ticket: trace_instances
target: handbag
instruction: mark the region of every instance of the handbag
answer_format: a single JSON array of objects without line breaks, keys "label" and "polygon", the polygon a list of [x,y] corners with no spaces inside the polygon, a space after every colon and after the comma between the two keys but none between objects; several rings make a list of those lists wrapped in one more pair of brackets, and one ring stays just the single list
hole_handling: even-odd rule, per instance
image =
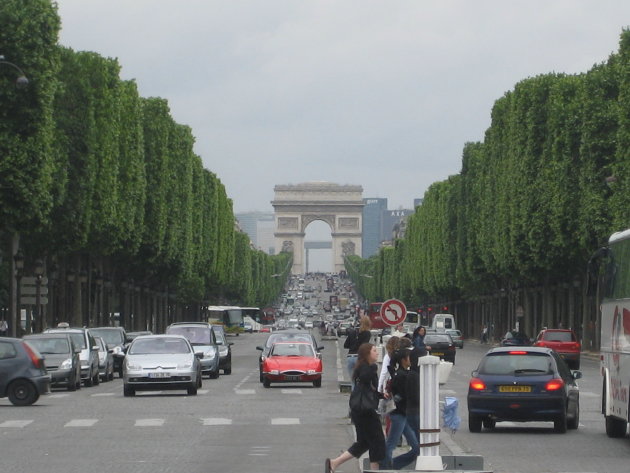
[{"label": "handbag", "polygon": [[361,413],[369,411],[374,411],[377,409],[379,400],[376,391],[370,387],[362,385],[361,383],[356,383],[354,388],[350,395],[349,404],[350,410],[355,413]]}]

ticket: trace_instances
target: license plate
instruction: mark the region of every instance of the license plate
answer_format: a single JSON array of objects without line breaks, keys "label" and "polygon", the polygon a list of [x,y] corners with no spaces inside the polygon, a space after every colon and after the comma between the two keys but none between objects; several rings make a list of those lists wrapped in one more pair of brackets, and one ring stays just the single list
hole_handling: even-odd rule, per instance
[{"label": "license plate", "polygon": [[298,381],[300,380],[300,376],[296,376],[295,375],[291,376],[285,376],[285,380],[288,381]]},{"label": "license plate", "polygon": [[507,385],[509,386],[499,386],[499,392],[518,393],[531,392],[532,389],[531,386],[513,386]]},{"label": "license plate", "polygon": [[150,378],[170,378],[170,373],[166,372],[155,372],[153,373],[149,373],[148,376]]},{"label": "license plate", "polygon": [[431,354],[435,356],[444,356],[444,353],[442,352],[432,352]]}]

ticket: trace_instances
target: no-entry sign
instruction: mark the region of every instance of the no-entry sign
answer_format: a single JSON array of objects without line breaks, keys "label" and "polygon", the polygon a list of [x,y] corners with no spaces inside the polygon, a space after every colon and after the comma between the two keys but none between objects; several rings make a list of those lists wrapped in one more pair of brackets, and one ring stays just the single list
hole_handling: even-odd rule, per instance
[{"label": "no-entry sign", "polygon": [[384,302],[381,307],[380,311],[381,319],[387,324],[391,326],[395,326],[400,324],[405,320],[407,311],[404,303],[396,299],[391,299]]}]

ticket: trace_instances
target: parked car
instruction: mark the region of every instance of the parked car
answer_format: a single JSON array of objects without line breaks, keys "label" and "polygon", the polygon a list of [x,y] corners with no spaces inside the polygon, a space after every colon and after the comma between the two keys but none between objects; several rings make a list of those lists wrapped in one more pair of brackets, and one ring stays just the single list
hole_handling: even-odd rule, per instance
[{"label": "parked car", "polygon": [[123,367],[123,393],[125,397],[134,396],[139,390],[168,390],[185,389],[189,395],[196,395],[198,390],[202,385],[201,365],[200,361],[203,357],[203,352],[196,353],[188,340],[180,335],[148,335],[136,337],[128,348]]},{"label": "parked car", "polygon": [[482,359],[477,369],[472,373],[468,393],[469,431],[480,433],[482,426],[491,430],[500,421],[524,422],[533,421],[553,421],[555,432],[564,433],[567,429],[577,429],[579,425],[579,389],[575,381],[581,377],[579,370],[572,372],[558,354],[549,348],[537,347],[501,347],[490,349]]},{"label": "parked car", "polygon": [[99,375],[102,381],[104,382],[113,380],[114,376],[114,362],[113,349],[109,349],[103,338],[99,337],[94,337],[97,344],[99,348],[98,352],[99,362]]},{"label": "parked car", "polygon": [[128,341],[128,336],[123,327],[111,327],[101,327],[91,328],[90,333],[94,336],[103,338],[106,344],[107,348],[112,350],[112,354],[114,363],[114,370],[122,379],[122,366]]},{"label": "parked car", "polygon": [[456,348],[451,337],[447,333],[441,332],[428,332],[425,336],[424,341],[427,347],[428,354],[436,356],[445,361],[455,364]]},{"label": "parked car", "polygon": [[215,334],[210,323],[204,322],[178,322],[172,324],[167,327],[165,333],[184,336],[194,348],[195,352],[202,353],[201,366],[202,374],[207,375],[214,380],[220,376],[220,365],[219,347],[216,340]]},{"label": "parked car", "polygon": [[81,366],[79,354],[81,349],[76,348],[69,334],[61,333],[57,334],[33,334],[24,336],[23,339],[28,341],[30,345],[34,346],[44,358],[47,372],[51,378],[51,387],[63,386],[69,391],[74,391],[81,387]]},{"label": "parked car", "polygon": [[566,329],[543,329],[538,335],[533,345],[551,348],[557,352],[565,361],[570,368],[576,370],[580,368],[580,361],[581,345],[577,338],[576,334],[572,330]]},{"label": "parked car", "polygon": [[451,336],[452,341],[455,346],[463,349],[464,345],[463,337],[460,330],[454,329],[448,329],[447,328],[446,333]]},{"label": "parked car", "polygon": [[263,375],[263,386],[268,389],[272,383],[286,383],[305,382],[312,383],[314,387],[321,388],[323,368],[321,359],[317,357],[312,344],[309,342],[294,342],[282,341],[273,344],[266,359],[264,360],[262,369]]},{"label": "parked car", "polygon": [[212,325],[219,352],[219,368],[222,369],[225,375],[230,375],[232,370],[231,360],[232,356],[231,348],[234,343],[232,342],[228,342],[225,332],[224,327],[220,325]]},{"label": "parked car", "polygon": [[511,347],[518,346],[531,346],[531,339],[523,332],[513,330],[506,333],[501,341],[501,346]]},{"label": "parked car", "polygon": [[309,332],[295,329],[283,330],[274,332],[269,335],[264,346],[257,346],[256,349],[261,351],[259,358],[259,380],[262,384],[263,380],[263,362],[267,357],[274,343],[282,341],[293,342],[307,342],[312,345],[317,357],[321,359],[321,351],[325,348],[322,346],[318,346],[315,337]]},{"label": "parked car", "polygon": [[37,349],[26,340],[4,337],[0,337],[0,397],[8,397],[11,403],[18,406],[26,406],[35,403],[41,395],[49,392],[51,379],[46,370],[44,359]]},{"label": "parked car", "polygon": [[85,386],[89,387],[100,383],[98,363],[98,347],[94,338],[87,328],[70,328],[67,323],[60,323],[57,328],[46,329],[44,333],[66,333],[70,335],[76,347],[80,349],[81,373],[81,377]]}]

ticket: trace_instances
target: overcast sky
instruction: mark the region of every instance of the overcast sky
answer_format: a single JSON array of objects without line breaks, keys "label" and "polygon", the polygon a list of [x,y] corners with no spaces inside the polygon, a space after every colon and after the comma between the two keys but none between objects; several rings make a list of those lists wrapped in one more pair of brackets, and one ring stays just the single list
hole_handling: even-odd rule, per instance
[{"label": "overcast sky", "polygon": [[493,103],[523,78],[551,72],[581,73],[617,51],[620,32],[630,24],[630,0],[426,1],[317,1],[105,0],[57,0],[62,21],[61,44],[77,50],[93,51],[120,60],[123,79],[136,79],[141,95],[167,98],[175,121],[191,126],[196,139],[195,151],[223,182],[237,212],[253,210],[271,211],[274,185],[318,181],[363,185],[364,197],[387,197],[390,209],[411,208],[414,198],[421,197],[430,185],[460,171],[464,143],[483,140]]}]

